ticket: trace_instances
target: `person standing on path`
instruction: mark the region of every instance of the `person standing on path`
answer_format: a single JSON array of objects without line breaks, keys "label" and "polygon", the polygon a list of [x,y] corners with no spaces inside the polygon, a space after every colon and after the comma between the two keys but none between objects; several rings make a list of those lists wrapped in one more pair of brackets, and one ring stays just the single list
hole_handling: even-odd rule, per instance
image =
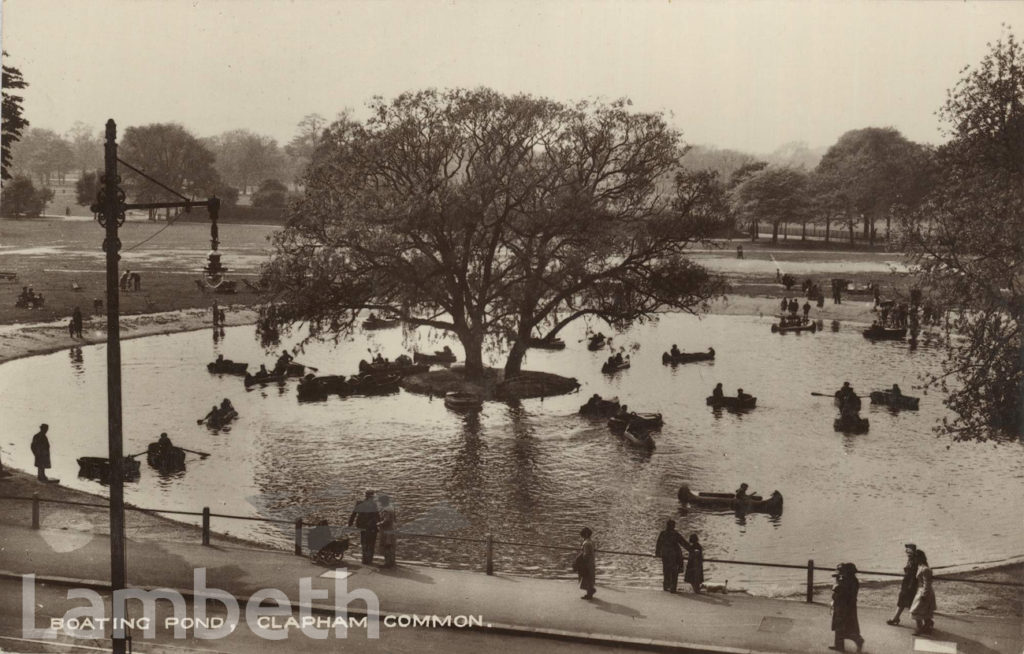
[{"label": "person standing on path", "polygon": [[932,584],[932,573],[924,550],[916,549],[914,553],[914,559],[917,566],[917,591],[910,609],[911,614],[918,626],[913,635],[922,635],[931,633],[934,625],[933,616],[936,609],[936,602]]},{"label": "person standing on path", "polygon": [[44,423],[40,425],[39,431],[33,436],[31,444],[31,450],[34,456],[34,464],[37,469],[37,479],[44,482],[49,481],[44,471],[51,467],[50,450],[50,444],[47,435],[48,429],[48,425]]},{"label": "person standing on path", "polygon": [[593,532],[589,527],[583,527],[579,533],[582,540],[580,552],[577,556],[573,567],[579,576],[579,587],[587,592],[580,599],[591,600],[596,592],[596,549],[591,539]]},{"label": "person standing on path", "polygon": [[79,306],[74,307],[72,318],[75,336],[80,339],[82,338],[83,322],[83,317]]},{"label": "person standing on path", "polygon": [[676,524],[674,520],[668,519],[664,530],[659,533],[656,543],[655,556],[660,557],[663,565],[663,590],[672,593],[677,592],[679,574],[684,564],[682,549],[685,545],[683,537],[676,530]]},{"label": "person standing on path", "polygon": [[684,577],[684,581],[690,584],[695,594],[700,594],[700,588],[704,581],[703,564],[703,548],[699,541],[698,535],[695,533],[690,535],[689,539],[689,543],[683,543],[683,547],[687,550],[689,557],[686,567]]},{"label": "person standing on path", "polygon": [[381,536],[381,544],[385,561],[384,567],[393,567],[396,562],[396,553],[397,541],[396,526],[397,518],[393,507],[388,496],[382,494],[379,499],[379,518],[378,526]]},{"label": "person standing on path", "polygon": [[837,566],[836,581],[832,591],[832,603],[831,610],[832,614],[831,627],[834,633],[834,644],[828,648],[835,651],[845,651],[845,639],[854,640],[858,652],[862,651],[864,640],[860,633],[857,611],[857,597],[859,589],[859,583],[856,577],[857,567],[852,563],[842,563]]},{"label": "person standing on path", "polygon": [[357,503],[348,521],[348,526],[354,526],[360,529],[360,539],[362,554],[362,563],[367,564],[372,563],[377,535],[378,523],[380,518],[377,505],[374,496],[374,491],[368,489],[365,494],[365,499]]},{"label": "person standing on path", "polygon": [[887,624],[895,626],[900,624],[900,617],[903,611],[910,608],[916,595],[918,586],[917,579],[918,565],[916,561],[916,545],[911,543],[906,543],[905,548],[907,560],[904,570],[904,575],[902,580],[897,602],[897,610],[893,618],[887,620]]}]

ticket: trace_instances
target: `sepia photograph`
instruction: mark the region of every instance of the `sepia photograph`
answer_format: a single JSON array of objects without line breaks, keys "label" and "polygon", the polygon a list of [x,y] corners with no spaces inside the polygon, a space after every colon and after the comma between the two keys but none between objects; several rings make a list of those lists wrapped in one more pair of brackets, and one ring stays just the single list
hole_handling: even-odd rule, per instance
[{"label": "sepia photograph", "polygon": [[654,652],[788,654],[819,652],[1021,654],[1024,641],[1024,3],[987,1],[597,0],[3,0],[0,207],[0,653],[366,652],[372,654]]}]

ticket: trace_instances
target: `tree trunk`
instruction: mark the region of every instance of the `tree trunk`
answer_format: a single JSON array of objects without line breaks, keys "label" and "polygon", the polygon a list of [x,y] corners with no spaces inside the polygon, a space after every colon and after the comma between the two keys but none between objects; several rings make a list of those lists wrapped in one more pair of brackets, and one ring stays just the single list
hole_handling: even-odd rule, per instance
[{"label": "tree trunk", "polygon": [[483,334],[476,330],[468,330],[459,334],[460,339],[465,351],[465,371],[468,376],[478,378],[482,377],[484,368],[482,358]]},{"label": "tree trunk", "polygon": [[831,223],[830,219],[826,219],[826,225],[824,241],[827,245],[830,241],[830,223]]},{"label": "tree trunk", "polygon": [[849,241],[852,246],[855,242],[854,229],[854,222],[851,218],[848,223],[849,229]]},{"label": "tree trunk", "polygon": [[526,337],[520,337],[513,346],[507,358],[504,370],[505,379],[509,379],[520,375],[523,360],[528,349],[528,342]]},{"label": "tree trunk", "polygon": [[777,244],[778,239],[779,225],[779,221],[774,221],[772,228],[772,243],[773,245]]},{"label": "tree trunk", "polygon": [[802,224],[802,230],[801,241],[806,241],[807,237],[807,223],[805,220]]},{"label": "tree trunk", "polygon": [[890,241],[891,219],[891,214],[886,214],[886,241],[888,242]]}]

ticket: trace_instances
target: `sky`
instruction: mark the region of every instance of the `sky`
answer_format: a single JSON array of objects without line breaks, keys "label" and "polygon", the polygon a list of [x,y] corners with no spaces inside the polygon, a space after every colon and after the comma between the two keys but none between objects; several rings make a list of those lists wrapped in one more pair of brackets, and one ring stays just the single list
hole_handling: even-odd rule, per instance
[{"label": "sky", "polygon": [[935,114],[964,66],[977,64],[1007,25],[1024,38],[1024,2],[849,2],[577,0],[374,0],[2,0],[2,47],[30,84],[24,93],[24,111],[33,126],[64,132],[79,120],[100,129],[109,117],[123,127],[158,122],[179,122],[200,137],[242,127],[287,143],[303,116],[315,112],[331,119],[346,108],[363,118],[368,99],[418,89],[486,86],[505,93],[527,93],[563,101],[628,97],[637,111],[664,111],[689,143],[764,154],[796,140],[814,147],[828,146],[849,129],[890,125],[917,142],[938,143],[945,139]]}]

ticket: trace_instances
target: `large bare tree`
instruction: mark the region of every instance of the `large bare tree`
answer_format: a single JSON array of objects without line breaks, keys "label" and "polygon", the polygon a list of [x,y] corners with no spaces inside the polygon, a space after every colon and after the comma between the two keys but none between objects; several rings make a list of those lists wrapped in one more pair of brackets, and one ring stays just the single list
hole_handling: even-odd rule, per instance
[{"label": "large bare tree", "polygon": [[517,375],[530,336],[553,336],[573,320],[591,314],[621,326],[666,309],[696,310],[719,290],[715,279],[685,257],[687,245],[707,234],[713,223],[695,199],[659,191],[662,180],[673,178],[681,153],[679,134],[669,128],[660,115],[631,112],[627,102],[563,104],[522,95],[506,96],[487,89],[409,92],[389,101],[375,99],[365,125],[344,117],[324,132],[305,178],[305,195],[276,241],[276,252],[263,272],[266,284],[278,300],[260,322],[265,334],[299,322],[309,322],[313,336],[346,333],[363,309],[393,311],[415,325],[426,325],[453,332],[465,347],[467,372],[482,374],[484,341],[491,338],[510,347],[505,376]]}]

